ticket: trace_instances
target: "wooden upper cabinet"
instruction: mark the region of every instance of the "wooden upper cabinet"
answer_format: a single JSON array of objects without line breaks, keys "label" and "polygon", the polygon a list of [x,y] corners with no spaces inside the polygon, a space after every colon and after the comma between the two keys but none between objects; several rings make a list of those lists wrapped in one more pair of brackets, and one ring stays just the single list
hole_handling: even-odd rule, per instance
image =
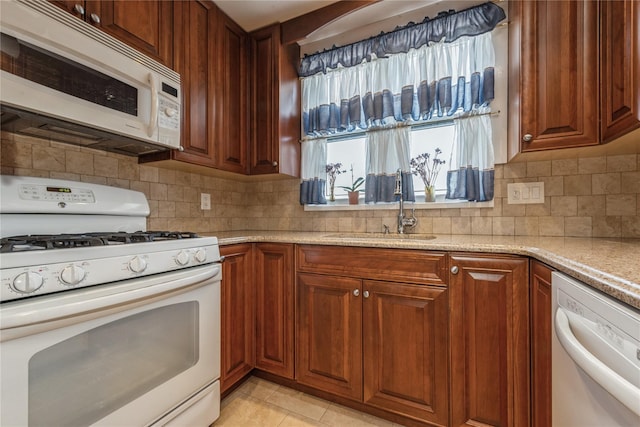
[{"label": "wooden upper cabinet", "polygon": [[278,173],[299,177],[300,169],[300,85],[297,74],[299,59],[299,46],[295,43],[285,45],[281,44],[280,23],[250,33],[251,41],[251,115],[250,174],[271,174]]},{"label": "wooden upper cabinet", "polygon": [[160,154],[166,156],[172,155],[176,160],[207,166],[215,166],[215,143],[217,135],[217,117],[219,105],[219,98],[217,90],[217,61],[212,60],[217,53],[218,29],[218,9],[212,1],[179,1],[174,3],[176,37],[175,38],[175,70],[180,73],[182,81],[182,121],[181,138],[184,151],[173,151]]},{"label": "wooden upper cabinet", "polygon": [[222,107],[219,113],[220,119],[220,138],[218,142],[217,168],[228,171],[246,174],[248,169],[249,129],[248,123],[249,105],[249,55],[249,41],[247,33],[224,13],[220,13],[219,57],[220,75],[221,79],[220,88]]},{"label": "wooden upper cabinet", "polygon": [[552,425],[551,370],[552,312],[551,269],[538,261],[531,261],[530,286],[531,334],[531,427],[544,427]]},{"label": "wooden upper cabinet", "polygon": [[160,0],[146,0],[142,1],[122,0],[55,0],[51,2],[59,6],[131,46],[152,58],[171,68],[173,64],[173,6],[172,2]]},{"label": "wooden upper cabinet", "polygon": [[240,244],[228,246],[220,246],[220,254],[225,257],[222,266],[223,272],[221,286],[221,389],[223,393],[240,380],[252,370],[255,364],[255,304],[253,274],[253,257],[252,244]]},{"label": "wooden upper cabinet", "polygon": [[515,107],[510,114],[510,154],[536,150],[595,145],[599,143],[598,120],[599,115],[598,100],[598,4],[594,1],[516,1],[510,3],[510,70],[510,104]]},{"label": "wooden upper cabinet", "polygon": [[640,127],[640,3],[636,0],[626,0],[622,1],[600,1],[600,22],[601,50],[600,54],[601,96],[601,138],[604,142],[608,142],[635,129]]},{"label": "wooden upper cabinet", "polygon": [[488,256],[465,254],[453,254],[450,260],[451,270],[449,292],[451,355],[451,426],[506,426],[517,427],[529,425],[529,304],[528,259],[505,256]]},{"label": "wooden upper cabinet", "polygon": [[293,244],[260,243],[255,245],[256,326],[256,368],[290,379],[294,378],[294,254]]}]

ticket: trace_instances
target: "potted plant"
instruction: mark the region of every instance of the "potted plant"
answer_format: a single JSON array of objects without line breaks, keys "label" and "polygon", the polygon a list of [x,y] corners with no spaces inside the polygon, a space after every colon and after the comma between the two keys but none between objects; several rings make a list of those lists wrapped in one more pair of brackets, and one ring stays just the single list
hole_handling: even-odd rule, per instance
[{"label": "potted plant", "polygon": [[329,183],[330,195],[329,201],[333,202],[335,199],[334,191],[335,187],[336,176],[347,171],[341,169],[343,164],[339,163],[330,163],[326,165],[326,171],[328,178]]},{"label": "potted plant", "polygon": [[349,204],[358,204],[359,198],[359,192],[358,188],[362,186],[365,182],[364,177],[359,177],[354,180],[353,166],[352,164],[350,169],[351,175],[351,182],[352,182],[351,186],[338,186],[347,191],[348,196],[349,200]]},{"label": "potted plant", "polygon": [[410,164],[412,169],[412,174],[420,176],[425,186],[425,202],[435,202],[436,198],[435,191],[435,182],[441,167],[446,162],[437,157],[443,152],[439,148],[435,148],[435,153],[432,160],[430,153],[423,153],[410,160]]}]

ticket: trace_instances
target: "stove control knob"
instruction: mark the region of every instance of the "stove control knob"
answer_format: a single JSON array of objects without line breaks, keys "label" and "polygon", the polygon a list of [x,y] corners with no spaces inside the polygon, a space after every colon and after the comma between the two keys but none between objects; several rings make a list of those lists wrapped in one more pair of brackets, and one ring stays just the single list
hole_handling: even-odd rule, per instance
[{"label": "stove control knob", "polygon": [[180,251],[176,256],[175,260],[178,265],[183,266],[187,265],[189,261],[189,254],[185,251]]},{"label": "stove control knob", "polygon": [[31,293],[36,291],[42,286],[43,282],[43,278],[40,274],[36,272],[28,271],[29,272],[24,272],[15,277],[12,284],[12,288],[16,291],[25,294]]},{"label": "stove control knob", "polygon": [[139,256],[136,256],[130,260],[128,264],[131,271],[135,272],[136,273],[140,273],[146,270],[147,266],[147,264],[146,260]]},{"label": "stove control knob", "polygon": [[203,249],[198,249],[195,254],[195,258],[197,262],[202,263],[206,261],[207,257],[206,251]]},{"label": "stove control knob", "polygon": [[69,265],[63,269],[60,275],[60,278],[64,284],[69,285],[75,285],[79,283],[84,279],[86,275],[86,271],[81,267],[74,265]]}]

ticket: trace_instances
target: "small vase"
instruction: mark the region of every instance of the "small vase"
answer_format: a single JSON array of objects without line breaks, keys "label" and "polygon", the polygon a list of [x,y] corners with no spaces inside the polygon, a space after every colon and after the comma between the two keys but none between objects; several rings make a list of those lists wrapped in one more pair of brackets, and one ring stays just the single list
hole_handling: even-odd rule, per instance
[{"label": "small vase", "polygon": [[435,187],[433,186],[425,186],[425,202],[435,202],[436,200]]},{"label": "small vase", "polygon": [[356,191],[352,192],[347,192],[348,196],[349,203],[350,205],[354,205],[359,203],[359,191]]},{"label": "small vase", "polygon": [[330,185],[330,194],[329,201],[331,202],[335,202],[334,185]]}]

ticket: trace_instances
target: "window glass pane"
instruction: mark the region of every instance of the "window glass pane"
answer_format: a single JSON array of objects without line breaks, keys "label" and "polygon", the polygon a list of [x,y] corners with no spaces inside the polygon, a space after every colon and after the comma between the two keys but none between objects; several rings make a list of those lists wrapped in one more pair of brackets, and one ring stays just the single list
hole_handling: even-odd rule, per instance
[{"label": "window glass pane", "polygon": [[90,425],[196,364],[199,356],[198,334],[192,332],[198,328],[199,309],[197,302],[186,302],[158,308],[123,318],[87,331],[38,352],[29,361],[28,407],[29,415],[29,426],[71,426]]},{"label": "window glass pane", "polygon": [[[334,141],[329,141],[327,145],[327,163],[342,163],[342,168],[345,172],[341,174],[337,175],[335,186],[335,196],[346,196],[346,191],[338,186],[351,186],[351,165],[353,165],[353,179],[360,177],[366,177],[365,160],[365,136],[361,134],[353,138]],[[363,184],[358,190],[365,190]],[[327,185],[327,195],[329,191],[329,185]]]},{"label": "window glass pane", "polygon": [[[446,162],[440,168],[436,181],[436,191],[446,191],[446,177],[450,164],[450,157],[453,145],[454,131],[453,123],[447,122],[441,125],[412,129],[411,136],[411,150],[410,154],[412,158],[424,153],[430,153],[430,166],[437,147],[443,152],[437,157]],[[336,177],[335,196],[346,196],[346,191],[339,186],[351,186],[351,176],[350,169],[352,164],[354,171],[354,180],[361,176],[366,178],[365,153],[365,135],[361,134],[348,138],[343,137],[334,141],[329,140],[327,147],[327,163],[342,163],[342,168],[345,172]],[[424,183],[419,175],[413,175],[415,193],[421,196],[424,192]],[[327,184],[327,196],[330,190]],[[364,191],[364,186],[359,188]]]},{"label": "window glass pane", "polygon": [[[454,131],[453,123],[447,123],[441,126],[435,126],[419,129],[413,129],[411,133],[411,159],[423,153],[430,153],[430,159],[429,163],[430,167],[437,147],[443,152],[437,158],[447,162],[441,166],[435,182],[436,186],[436,190],[446,191],[446,172],[450,166],[450,158],[453,145]],[[425,185],[419,175],[414,175],[414,188],[417,194],[423,193]]]}]

